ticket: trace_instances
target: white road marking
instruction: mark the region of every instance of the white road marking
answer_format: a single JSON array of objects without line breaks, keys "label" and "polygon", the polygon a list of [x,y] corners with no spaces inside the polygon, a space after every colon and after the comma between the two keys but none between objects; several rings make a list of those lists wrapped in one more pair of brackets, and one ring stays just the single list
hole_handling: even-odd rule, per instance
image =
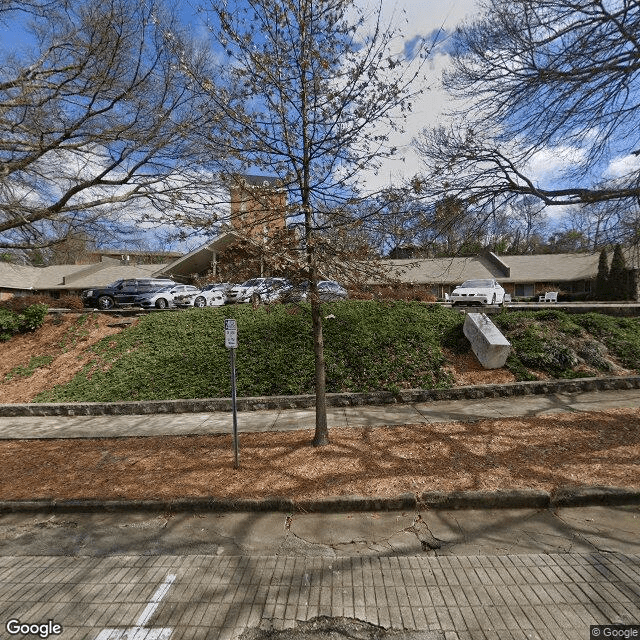
[{"label": "white road marking", "polygon": [[165,596],[172,584],[176,580],[176,575],[170,573],[165,580],[156,591],[151,600],[147,605],[137,622],[136,626],[141,627],[145,626],[155,611],[163,597]]},{"label": "white road marking", "polygon": [[148,622],[173,583],[177,576],[173,574],[169,574],[163,583],[159,586],[137,621],[134,627],[119,629],[103,629],[98,635],[95,640],[169,640],[173,629],[171,628],[146,628],[145,626]]},{"label": "white road marking", "polygon": [[103,629],[95,640],[169,640],[173,629],[171,628],[150,628],[133,627],[122,629]]}]

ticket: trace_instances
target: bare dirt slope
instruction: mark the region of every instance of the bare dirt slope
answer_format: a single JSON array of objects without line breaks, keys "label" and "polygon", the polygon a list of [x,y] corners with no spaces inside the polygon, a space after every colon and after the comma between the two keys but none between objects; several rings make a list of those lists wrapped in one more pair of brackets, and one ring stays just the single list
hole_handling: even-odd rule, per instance
[{"label": "bare dirt slope", "polygon": [[[39,393],[71,380],[90,359],[88,348],[104,337],[122,331],[125,325],[109,326],[123,322],[120,318],[97,313],[93,314],[48,314],[42,327],[35,332],[17,335],[7,342],[0,342],[0,403],[24,403],[33,400]],[[53,358],[49,364],[39,367],[29,376],[20,375],[16,367],[27,367],[33,358],[48,356]]]}]

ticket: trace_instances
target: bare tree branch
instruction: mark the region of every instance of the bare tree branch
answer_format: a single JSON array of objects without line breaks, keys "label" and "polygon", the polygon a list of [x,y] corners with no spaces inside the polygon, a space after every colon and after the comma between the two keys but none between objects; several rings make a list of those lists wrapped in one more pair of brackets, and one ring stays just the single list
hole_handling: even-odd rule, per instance
[{"label": "bare tree branch", "polygon": [[[465,99],[465,108],[456,114],[461,126],[450,130],[424,131],[416,144],[425,159],[425,183],[435,179],[432,190],[443,192],[451,186],[458,196],[479,204],[499,204],[520,195],[533,195],[549,206],[622,200],[631,201],[640,195],[640,168],[631,168],[626,175],[604,180],[606,163],[611,156],[631,156],[640,146],[640,5],[634,0],[611,3],[599,0],[486,0],[483,17],[459,29],[451,70],[444,74],[444,84],[454,97]],[[578,152],[565,171],[558,173],[553,185],[541,186],[535,181],[528,163],[537,152],[560,150],[569,147]]]},{"label": "bare tree branch", "polygon": [[[164,212],[166,219],[198,209],[207,192],[213,194],[218,187],[217,177],[194,169],[201,164],[203,147],[198,138],[205,121],[194,105],[196,97],[189,89],[190,79],[183,73],[172,42],[181,37],[183,56],[186,42],[175,19],[163,9],[160,0],[143,3],[136,0],[84,0],[51,2],[29,4],[37,16],[31,22],[38,51],[33,59],[23,59],[5,50],[0,75],[0,247],[13,246],[21,228],[28,227],[36,243],[45,243],[53,221],[109,226],[122,214],[132,222],[151,206]],[[16,7],[4,0],[0,9],[12,16]],[[194,50],[191,62],[196,68],[201,58]],[[211,222],[216,211],[206,212]],[[58,227],[72,231],[69,224]]]}]

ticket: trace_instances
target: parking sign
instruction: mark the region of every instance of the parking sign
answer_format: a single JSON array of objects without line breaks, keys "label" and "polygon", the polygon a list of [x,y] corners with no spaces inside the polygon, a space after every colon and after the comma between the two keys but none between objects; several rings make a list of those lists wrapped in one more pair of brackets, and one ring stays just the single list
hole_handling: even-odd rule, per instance
[{"label": "parking sign", "polygon": [[224,319],[225,343],[225,347],[230,349],[234,349],[238,347],[237,338],[237,323],[235,319]]}]

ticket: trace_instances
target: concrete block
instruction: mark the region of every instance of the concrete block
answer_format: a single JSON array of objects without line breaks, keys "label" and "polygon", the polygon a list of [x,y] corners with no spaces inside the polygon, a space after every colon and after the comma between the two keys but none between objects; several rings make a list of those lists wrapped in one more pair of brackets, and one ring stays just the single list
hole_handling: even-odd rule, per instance
[{"label": "concrete block", "polygon": [[503,367],[510,352],[512,346],[485,313],[468,313],[463,326],[464,335],[469,339],[473,351],[484,368],[493,369]]}]

